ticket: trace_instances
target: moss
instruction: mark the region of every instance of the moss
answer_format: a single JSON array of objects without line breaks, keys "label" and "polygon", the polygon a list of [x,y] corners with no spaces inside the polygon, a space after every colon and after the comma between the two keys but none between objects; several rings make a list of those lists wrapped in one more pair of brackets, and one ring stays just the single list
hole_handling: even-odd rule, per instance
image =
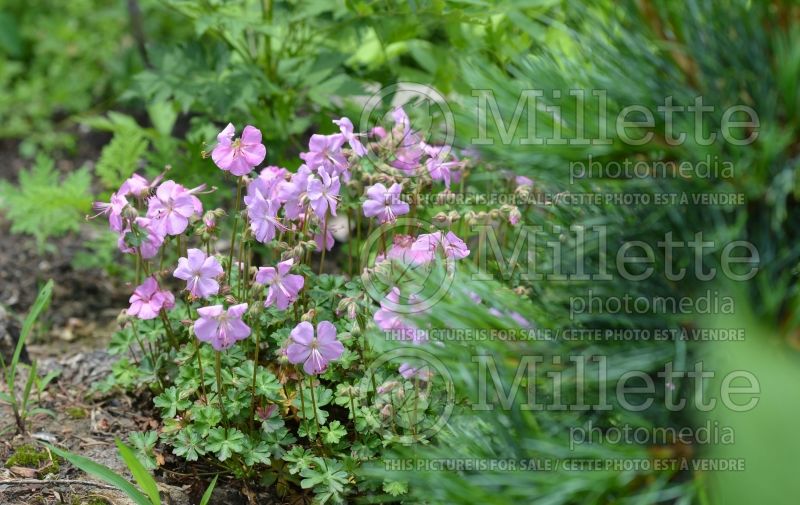
[{"label": "moss", "polygon": [[60,469],[59,457],[54,455],[52,459],[48,451],[43,449],[39,449],[29,444],[18,446],[13,454],[6,460],[5,465],[8,468],[15,466],[35,469],[39,471],[40,477],[50,474],[57,474]]},{"label": "moss", "polygon": [[79,407],[68,407],[66,410],[66,414],[72,419],[85,419],[89,416],[85,408]]}]

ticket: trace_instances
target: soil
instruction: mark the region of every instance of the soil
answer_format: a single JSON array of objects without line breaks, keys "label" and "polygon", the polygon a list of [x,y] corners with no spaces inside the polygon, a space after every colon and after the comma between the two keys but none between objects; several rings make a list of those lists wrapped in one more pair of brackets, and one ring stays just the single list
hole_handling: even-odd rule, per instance
[{"label": "soil", "polygon": [[[107,376],[115,359],[104,350],[116,327],[116,317],[126,307],[131,287],[113,279],[101,270],[78,270],[72,264],[72,259],[86,241],[97,233],[97,228],[87,225],[78,233],[54,240],[50,252],[39,252],[33,238],[9,234],[9,224],[0,220],[0,338],[4,332],[15,340],[19,333],[20,323],[35,299],[40,286],[52,278],[56,284],[50,307],[37,326],[36,337],[26,350],[31,360],[37,362],[40,377],[53,370],[60,374],[41,395],[34,394],[36,406],[48,409],[53,415],[38,414],[30,418],[26,435],[15,434],[14,416],[9,406],[0,401],[0,504],[95,504],[101,498],[114,505],[126,505],[131,503],[124,495],[66,463],[62,463],[57,474],[44,476],[29,468],[5,468],[4,464],[20,445],[49,443],[84,456],[109,467],[130,479],[129,473],[117,455],[114,438],[126,439],[131,431],[159,430],[160,424],[153,414],[151,397],[136,398],[118,392],[104,397],[92,392],[92,386]],[[198,502],[214,469],[196,465],[188,466],[164,449],[162,467],[156,471],[165,504],[186,505]],[[240,484],[221,477],[211,502],[228,505],[247,504],[248,500],[239,490]],[[19,388],[23,388],[27,372],[25,367],[17,380]],[[259,503],[272,503],[268,496],[251,497]]]}]

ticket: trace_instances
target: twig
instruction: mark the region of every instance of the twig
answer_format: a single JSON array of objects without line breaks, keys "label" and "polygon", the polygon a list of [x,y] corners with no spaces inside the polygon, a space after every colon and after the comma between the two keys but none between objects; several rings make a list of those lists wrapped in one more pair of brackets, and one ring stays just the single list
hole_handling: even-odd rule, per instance
[{"label": "twig", "polygon": [[83,485],[96,487],[111,490],[119,491],[116,487],[101,483],[86,480],[70,479],[38,480],[40,479],[10,479],[6,480],[0,480],[0,486],[9,485],[16,485],[20,486],[31,485],[47,485],[51,484],[66,485]]}]

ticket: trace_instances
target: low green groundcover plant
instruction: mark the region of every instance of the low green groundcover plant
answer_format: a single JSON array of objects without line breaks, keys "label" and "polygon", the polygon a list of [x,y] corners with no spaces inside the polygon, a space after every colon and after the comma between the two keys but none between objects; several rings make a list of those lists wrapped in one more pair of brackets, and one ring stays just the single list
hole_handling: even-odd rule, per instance
[{"label": "low green groundcover plant", "polygon": [[[208,157],[236,180],[234,210],[204,209],[200,198],[218,188],[187,188],[163,175],[151,181],[135,174],[106,202],[95,205],[118,235],[120,249],[135,258],[137,283],[111,348],[122,355],[105,387],[151,388],[163,422],[161,431],[135,434],[130,439],[148,470],[156,468],[155,447],[160,440],[186,461],[207,461],[252,486],[273,486],[280,496],[312,492],[316,502],[342,502],[352,495],[403,495],[408,483],[397,481],[368,481],[358,475],[358,467],[391,446],[428,443],[446,421],[441,412],[454,404],[452,385],[417,355],[429,345],[428,328],[419,324],[419,315],[430,311],[452,283],[456,271],[472,260],[466,241],[470,223],[493,223],[502,242],[520,221],[520,210],[513,206],[466,212],[455,196],[469,176],[472,163],[449,148],[424,141],[402,108],[392,110],[394,124],[358,134],[347,117],[334,121],[340,133],[312,136],[296,171],[270,166],[254,173],[267,154],[258,129],[247,125],[237,138],[232,124],[221,131]],[[532,181],[505,173],[492,182],[505,191],[530,192]],[[520,315],[485,306],[491,317],[528,324]],[[333,252],[336,240],[347,242]]]}]

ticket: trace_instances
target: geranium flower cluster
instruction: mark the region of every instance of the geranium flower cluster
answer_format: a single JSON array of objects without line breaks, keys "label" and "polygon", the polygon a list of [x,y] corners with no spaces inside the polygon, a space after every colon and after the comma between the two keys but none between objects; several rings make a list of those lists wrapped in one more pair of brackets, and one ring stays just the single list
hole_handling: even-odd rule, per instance
[{"label": "geranium flower cluster", "polygon": [[[271,165],[261,131],[256,126],[226,124],[204,155],[228,184],[214,182],[187,189],[166,172],[152,179],[134,173],[107,201],[94,204],[98,214],[106,217],[121,252],[136,260],[129,307],[120,317],[122,337],[114,341],[130,343],[130,360],[123,358],[112,376],[152,390],[163,422],[158,435],[179,456],[190,461],[213,456],[235,476],[261,482],[273,459],[282,458],[291,472],[310,456],[334,469],[340,453],[356,461],[376,458],[377,448],[416,439],[417,430],[434,411],[442,389],[432,368],[413,359],[372,367],[384,347],[379,340],[404,340],[403,345],[433,346],[433,331],[419,322],[419,314],[433,309],[415,284],[455,273],[456,266],[475,259],[467,227],[481,221],[506,231],[520,222],[521,210],[515,206],[467,209],[446,199],[466,193],[484,182],[467,179],[472,156],[425,140],[401,107],[391,111],[389,126],[359,132],[347,117],[332,120],[327,134],[313,134],[295,162],[284,167]],[[504,177],[490,183],[526,195],[533,194],[533,180],[501,172]],[[497,310],[475,299],[494,316],[529,325],[519,313]],[[208,206],[237,196],[225,210]]]},{"label": "geranium flower cluster", "polygon": [[[220,352],[251,336],[247,309],[259,303],[285,312],[298,302],[307,280],[292,270],[309,261],[308,249],[286,248],[281,261],[250,271],[251,239],[275,249],[284,238],[299,244],[314,243],[322,255],[336,243],[329,222],[338,215],[344,193],[348,193],[360,160],[372,152],[398,172],[363,186],[359,207],[363,216],[378,226],[394,223],[398,218],[413,212],[416,203],[403,196],[404,184],[411,182],[418,192],[422,183],[411,176],[442,183],[446,189],[459,180],[465,165],[444,146],[428,145],[415,130],[402,107],[392,110],[394,125],[389,131],[377,126],[369,134],[357,133],[348,117],[332,121],[340,131],[329,135],[315,134],[310,137],[307,150],[298,155],[302,163],[294,172],[272,165],[256,171],[268,155],[259,128],[245,125],[239,138],[232,123],[220,131],[209,156],[219,169],[235,177],[238,191],[226,273],[224,256],[217,256],[212,247],[213,234],[219,232],[219,211],[204,212],[200,198],[206,191],[206,184],[190,189],[161,175],[150,181],[135,173],[106,201],[94,204],[97,211],[108,218],[110,228],[118,235],[119,250],[137,257],[138,271],[147,278],[134,289],[128,314],[139,319],[163,318],[175,305],[175,297],[166,287],[170,277],[185,281],[186,304],[199,303],[191,322],[195,337]],[[451,230],[409,235],[397,233],[376,261],[396,261],[418,267],[438,262],[461,260],[470,254],[467,244]],[[298,321],[288,340],[285,356],[291,363],[302,364],[306,374],[320,374],[344,352],[333,325],[325,321],[318,322],[316,333],[309,323]],[[393,287],[375,310],[374,321],[381,330],[396,332],[417,343],[425,340],[424,336],[398,308],[415,300],[402,296],[399,287]],[[160,254],[163,260],[169,242],[174,242],[179,257],[171,276],[150,264]],[[186,248],[193,230],[204,231],[204,248]],[[347,234],[353,228],[348,214]],[[246,225],[237,227],[240,214]]]}]

